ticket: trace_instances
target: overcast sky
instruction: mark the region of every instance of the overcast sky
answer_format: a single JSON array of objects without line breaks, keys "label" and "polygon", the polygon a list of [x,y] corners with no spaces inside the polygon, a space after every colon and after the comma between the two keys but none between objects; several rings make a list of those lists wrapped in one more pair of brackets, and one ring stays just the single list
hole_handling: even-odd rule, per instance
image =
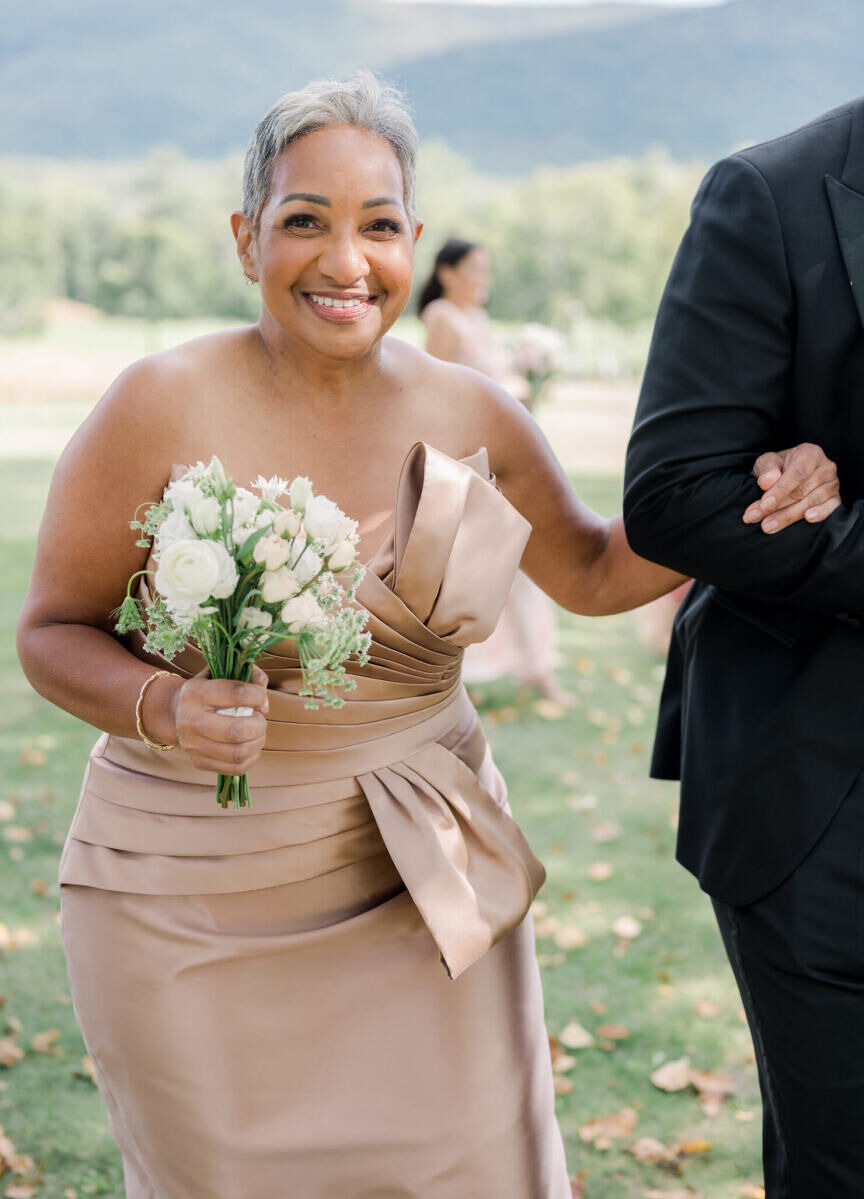
[{"label": "overcast sky", "polygon": [[[621,0],[458,0],[459,3],[474,4],[506,4],[528,6],[540,5],[545,6],[556,5],[567,6],[577,6],[589,4],[621,3]],[[666,7],[697,7],[726,2],[724,0],[626,0],[627,3],[661,6]],[[453,3],[455,0],[387,0],[387,2],[408,4],[413,3]]]}]

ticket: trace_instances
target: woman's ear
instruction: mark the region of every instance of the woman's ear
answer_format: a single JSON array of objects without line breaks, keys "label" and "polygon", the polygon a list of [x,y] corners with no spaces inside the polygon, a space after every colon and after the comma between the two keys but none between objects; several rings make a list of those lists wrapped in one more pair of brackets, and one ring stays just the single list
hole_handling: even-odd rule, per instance
[{"label": "woman's ear", "polygon": [[253,227],[245,213],[241,211],[236,211],[231,214],[231,226],[235,238],[238,257],[241,263],[246,278],[254,282],[258,281],[257,265],[255,259],[255,240]]}]

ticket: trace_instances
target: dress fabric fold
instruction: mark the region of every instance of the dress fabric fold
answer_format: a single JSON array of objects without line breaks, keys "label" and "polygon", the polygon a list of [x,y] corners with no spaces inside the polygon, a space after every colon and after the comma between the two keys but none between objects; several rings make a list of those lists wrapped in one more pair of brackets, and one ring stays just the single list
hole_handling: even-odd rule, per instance
[{"label": "dress fabric fold", "polygon": [[[460,463],[421,443],[407,457],[397,492],[394,535],[370,563],[356,598],[369,613],[370,662],[353,670],[357,686],[340,709],[305,707],[295,646],[287,641],[260,660],[271,686],[266,748],[251,774],[252,809],[223,810],[216,804],[214,775],[197,770],[183,752],[157,753],[138,741],[103,735],[94,748],[60,864],[64,939],[75,1008],[125,1163],[127,1199],[326,1199],[340,1197],[443,1199],[567,1199],[569,1186],[553,1105],[551,1073],[528,909],[545,875],[509,811],[504,786],[459,676],[463,648],[493,630],[531,529],[490,480],[485,450]],[[166,667],[188,676],[203,668],[199,654],[190,648]],[[132,651],[160,665],[132,639]]]}]

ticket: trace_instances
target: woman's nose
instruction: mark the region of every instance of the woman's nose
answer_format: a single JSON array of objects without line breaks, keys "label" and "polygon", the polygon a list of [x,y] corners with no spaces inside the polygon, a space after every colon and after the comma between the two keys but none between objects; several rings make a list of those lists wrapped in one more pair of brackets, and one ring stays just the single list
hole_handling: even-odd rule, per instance
[{"label": "woman's nose", "polygon": [[346,235],[329,239],[318,260],[319,269],[337,286],[349,286],[366,277],[371,270],[362,247],[355,237]]}]

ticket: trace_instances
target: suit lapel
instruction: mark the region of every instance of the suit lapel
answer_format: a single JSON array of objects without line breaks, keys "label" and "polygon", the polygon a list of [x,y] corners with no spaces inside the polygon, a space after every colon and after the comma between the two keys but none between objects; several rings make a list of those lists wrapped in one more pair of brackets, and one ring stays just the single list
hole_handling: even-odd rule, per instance
[{"label": "suit lapel", "polygon": [[852,110],[849,146],[845,165],[840,180],[826,174],[825,184],[832,215],[854,300],[861,319],[864,325],[864,105],[858,103]]}]

